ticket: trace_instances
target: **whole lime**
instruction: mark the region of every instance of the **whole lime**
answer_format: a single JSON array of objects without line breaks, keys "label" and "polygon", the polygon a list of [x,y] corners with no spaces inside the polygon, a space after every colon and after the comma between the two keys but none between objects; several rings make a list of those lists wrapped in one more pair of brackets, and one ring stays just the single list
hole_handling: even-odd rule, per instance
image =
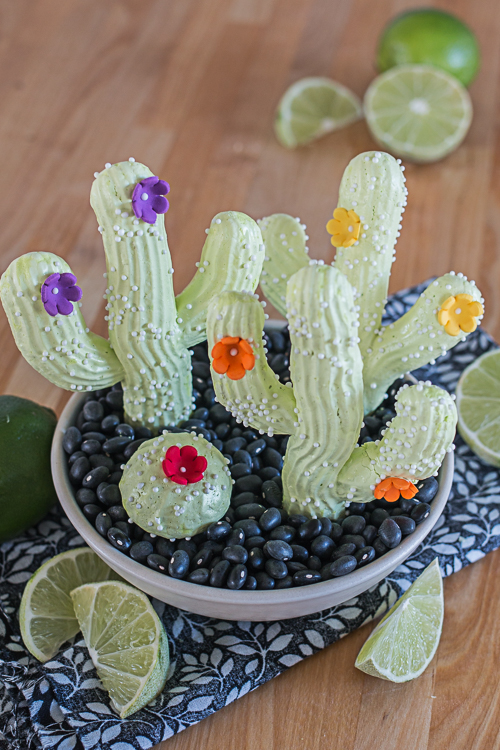
[{"label": "whole lime", "polygon": [[429,64],[445,70],[456,77],[464,86],[468,86],[476,76],[480,65],[480,55],[478,42],[472,30],[455,16],[440,10],[425,8],[406,12],[396,17],[384,30],[379,41],[377,53],[377,67],[381,73],[400,64]]},{"label": "whole lime", "polygon": [[56,501],[56,495],[51,476],[50,457],[51,443],[57,420],[53,411],[29,400],[3,394],[0,398],[0,542],[11,538],[42,519]]}]

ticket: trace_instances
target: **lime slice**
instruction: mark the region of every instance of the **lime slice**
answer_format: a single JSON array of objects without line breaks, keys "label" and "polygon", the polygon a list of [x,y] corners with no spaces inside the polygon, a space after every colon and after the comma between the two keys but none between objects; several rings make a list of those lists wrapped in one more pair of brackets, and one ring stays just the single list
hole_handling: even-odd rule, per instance
[{"label": "lime slice", "polygon": [[494,350],[481,356],[465,369],[461,376],[456,389],[458,420],[458,429],[460,434],[474,452],[487,463],[500,468],[500,350]]},{"label": "lime slice", "polygon": [[421,162],[431,162],[439,160],[457,148],[467,134],[472,118],[472,105],[467,91],[457,79],[444,71],[428,65],[403,65],[391,69],[374,80],[365,94],[364,109],[368,126],[373,136],[382,146],[398,156]]},{"label": "lime slice", "polygon": [[162,624],[146,595],[128,584],[117,582],[104,582],[83,585],[71,592],[75,613],[92,660],[104,687],[108,691],[112,705],[122,718],[131,715],[153,700],[162,690],[166,681],[169,664],[168,640]]},{"label": "lime slice", "polygon": [[433,658],[439,643],[443,623],[444,605],[442,580],[437,557],[424,571],[389,611],[374,630],[362,648],[355,662],[357,668],[373,676],[399,683],[409,681],[421,675]]},{"label": "lime slice", "polygon": [[287,148],[294,148],[299,145],[303,145],[347,125],[361,118],[362,114],[361,102],[355,94],[343,85],[327,78],[312,77],[299,80],[290,86],[281,99],[277,109],[275,124],[275,134],[280,143]]},{"label": "lime slice", "polygon": [[478,42],[472,30],[455,16],[435,8],[421,8],[400,14],[385,28],[379,41],[377,53],[377,67],[381,73],[400,64],[429,64],[445,70],[455,76],[464,86],[468,86],[478,73],[480,62],[480,55]]},{"label": "lime slice", "polygon": [[64,552],[54,557],[39,568],[27,583],[21,601],[19,617],[22,638],[29,651],[43,663],[53,657],[61,645],[79,631],[79,625],[74,613],[70,592],[75,588],[85,583],[104,580],[117,576],[91,549],[84,547]]}]

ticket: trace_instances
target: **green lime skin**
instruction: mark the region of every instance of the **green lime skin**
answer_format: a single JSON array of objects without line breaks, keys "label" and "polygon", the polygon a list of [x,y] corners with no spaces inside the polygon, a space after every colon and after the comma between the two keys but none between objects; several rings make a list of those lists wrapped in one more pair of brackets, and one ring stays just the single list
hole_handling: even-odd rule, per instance
[{"label": "green lime skin", "polygon": [[29,400],[3,394],[0,398],[0,542],[10,539],[41,520],[57,500],[51,474],[50,458],[51,444],[57,420],[53,411]]},{"label": "green lime skin", "polygon": [[400,64],[429,64],[445,70],[456,77],[464,86],[468,86],[477,75],[480,65],[480,54],[478,42],[472,30],[456,17],[443,11],[428,8],[406,12],[398,16],[386,27],[379,40],[377,54],[377,67],[380,73]]}]

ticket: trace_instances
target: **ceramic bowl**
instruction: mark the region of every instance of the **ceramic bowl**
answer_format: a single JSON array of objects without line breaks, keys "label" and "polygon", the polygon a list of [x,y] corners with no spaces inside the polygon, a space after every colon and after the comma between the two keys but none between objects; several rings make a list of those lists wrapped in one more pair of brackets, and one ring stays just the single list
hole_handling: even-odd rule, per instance
[{"label": "ceramic bowl", "polygon": [[53,439],[51,461],[53,478],[58,497],[71,523],[91,548],[115,571],[130,583],[146,593],[166,603],[199,615],[229,620],[252,621],[271,621],[303,616],[343,603],[375,585],[406,560],[433,528],[444,509],[452,484],[454,464],[453,453],[447,453],[439,473],[439,490],[432,504],[431,514],[416,528],[414,533],[403,539],[400,545],[369,564],[343,577],[307,586],[268,591],[236,591],[203,586],[175,579],[152,570],[121,553],[99,534],[83,514],[74,497],[74,489],[69,480],[66,455],[62,443],[66,429],[74,424],[86,394],[74,394],[61,415]]}]

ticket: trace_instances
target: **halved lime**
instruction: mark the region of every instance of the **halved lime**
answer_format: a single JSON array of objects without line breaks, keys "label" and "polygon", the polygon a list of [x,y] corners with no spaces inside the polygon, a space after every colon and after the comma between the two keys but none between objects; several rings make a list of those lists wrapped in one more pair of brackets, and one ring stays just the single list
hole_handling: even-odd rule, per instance
[{"label": "halved lime", "polygon": [[422,573],[389,611],[374,630],[362,648],[355,662],[356,667],[370,675],[398,683],[410,681],[421,675],[433,658],[438,646],[442,629],[444,609],[442,578],[437,557]]},{"label": "halved lime", "polygon": [[420,162],[432,162],[442,158],[457,148],[466,136],[472,120],[472,105],[468,92],[454,76],[429,65],[402,65],[391,69],[374,80],[365,94],[364,109],[368,126],[374,138],[384,147],[397,156]]},{"label": "halved lime", "polygon": [[487,463],[500,468],[500,350],[496,349],[481,356],[464,370],[459,380],[456,391],[458,418],[458,429],[460,434],[474,452]]},{"label": "halved lime", "polygon": [[328,78],[318,77],[308,77],[300,80],[291,85],[281,99],[277,109],[275,123],[275,134],[280,143],[287,148],[293,148],[310,142],[361,118],[362,114],[361,102],[355,94],[343,85]]},{"label": "halved lime", "polygon": [[85,583],[106,580],[117,575],[90,549],[83,547],[64,552],[54,557],[39,568],[27,583],[22,596],[19,615],[21,634],[26,647],[36,658],[43,662],[53,657],[61,645],[79,631],[79,625],[74,613],[70,592],[75,588]]},{"label": "halved lime", "polygon": [[166,681],[169,665],[169,651],[167,637],[162,624],[146,595],[128,584],[117,582],[103,582],[83,585],[71,592],[75,613],[92,660],[104,687],[108,691],[112,705],[122,718],[131,715],[152,701],[162,690]]}]

